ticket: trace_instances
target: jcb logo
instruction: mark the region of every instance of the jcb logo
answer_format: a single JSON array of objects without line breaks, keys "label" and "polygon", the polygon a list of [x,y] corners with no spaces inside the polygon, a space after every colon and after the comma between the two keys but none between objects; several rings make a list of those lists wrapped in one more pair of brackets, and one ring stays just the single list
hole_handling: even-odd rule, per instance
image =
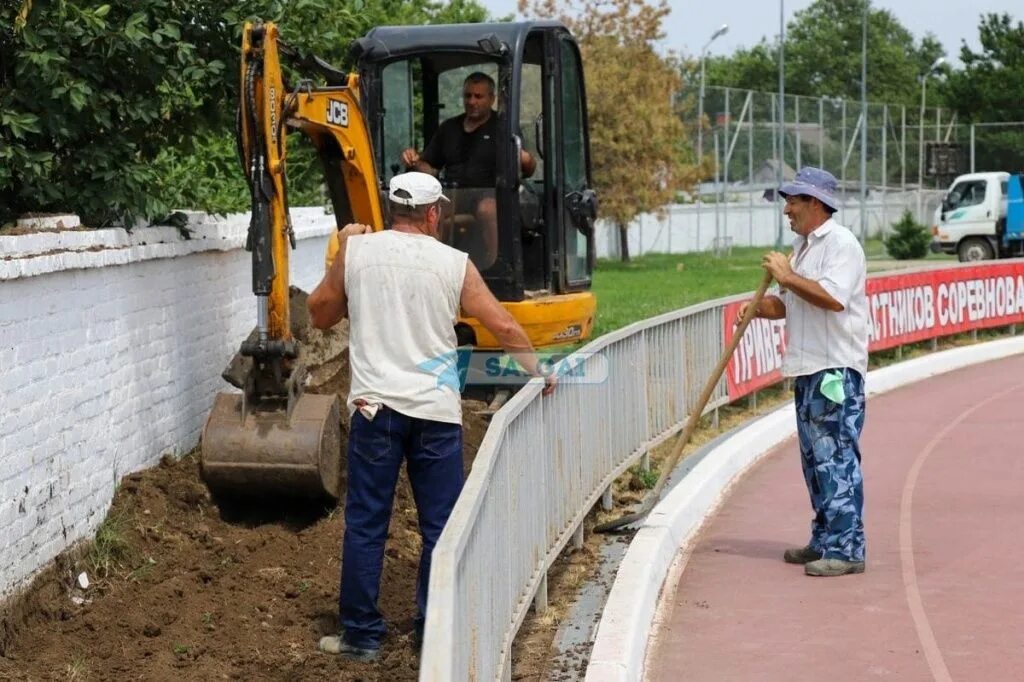
[{"label": "jcb logo", "polygon": [[329,100],[327,116],[327,120],[329,123],[346,127],[349,125],[349,116],[348,105],[344,102],[333,100]]}]

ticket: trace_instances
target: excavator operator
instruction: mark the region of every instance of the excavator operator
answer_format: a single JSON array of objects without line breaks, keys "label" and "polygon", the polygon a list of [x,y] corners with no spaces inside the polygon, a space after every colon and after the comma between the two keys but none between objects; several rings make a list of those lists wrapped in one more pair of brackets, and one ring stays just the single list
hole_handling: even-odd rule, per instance
[{"label": "excavator operator", "polygon": [[[494,80],[486,74],[478,71],[470,74],[464,79],[462,96],[464,113],[444,121],[421,154],[412,147],[402,151],[401,161],[408,168],[437,176],[443,171],[446,182],[456,189],[453,209],[456,214],[467,213],[475,215],[477,227],[463,243],[453,238],[453,245],[469,253],[475,265],[483,271],[495,263],[498,249],[497,214],[493,191],[462,193],[457,188],[494,188],[496,183],[496,151],[497,117],[493,107],[496,97]],[[524,177],[530,177],[536,169],[536,161],[526,150],[520,152],[520,165]]]}]

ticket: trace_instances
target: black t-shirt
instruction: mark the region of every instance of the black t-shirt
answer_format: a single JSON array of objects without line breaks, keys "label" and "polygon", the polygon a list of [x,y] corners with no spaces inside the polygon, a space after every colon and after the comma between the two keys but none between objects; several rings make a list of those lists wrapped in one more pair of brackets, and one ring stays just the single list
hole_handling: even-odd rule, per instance
[{"label": "black t-shirt", "polygon": [[471,132],[465,132],[463,125],[465,114],[451,118],[443,122],[421,155],[421,159],[436,169],[443,170],[443,177],[448,181],[462,187],[494,187],[496,183],[496,152],[497,116],[493,112],[487,121]]}]

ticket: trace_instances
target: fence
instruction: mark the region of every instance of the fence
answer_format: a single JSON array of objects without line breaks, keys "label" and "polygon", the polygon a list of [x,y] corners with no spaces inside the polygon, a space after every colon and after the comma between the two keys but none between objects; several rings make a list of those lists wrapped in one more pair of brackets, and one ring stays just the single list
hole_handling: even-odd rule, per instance
[{"label": "fence", "polygon": [[[610,507],[610,483],[649,450],[678,431],[715,364],[729,332],[726,307],[746,297],[738,296],[706,303],[639,322],[595,340],[577,353],[585,365],[602,357],[609,373],[604,383],[571,385],[544,399],[536,382],[517,393],[493,418],[463,492],[434,551],[420,680],[429,681],[511,679],[511,646],[532,602],[540,612],[547,607],[547,571],[567,543],[582,544],[582,520],[599,498]],[[872,348],[884,348],[965,330],[1024,322],[1024,260],[923,270],[869,285],[869,309],[873,319]],[[712,410],[730,401],[726,378],[722,378],[705,411]],[[753,359],[766,357],[766,349],[750,348]],[[759,361],[761,374],[772,371],[772,363]]]},{"label": "fence", "polygon": [[[826,97],[785,96],[783,125],[778,124],[778,94],[714,86],[706,88],[704,107],[710,127],[704,130],[700,143],[705,157],[712,159],[714,183],[706,183],[700,192],[717,195],[737,182],[752,187],[774,186],[780,174],[788,177],[801,165],[816,165],[830,170],[839,180],[841,191],[857,203],[862,182],[871,191],[884,193],[917,189],[943,190],[957,174],[976,171],[1024,169],[1024,122],[964,123],[948,109],[871,103],[862,108],[860,101]],[[865,165],[863,177],[860,166],[862,128],[866,126]],[[916,217],[923,223],[931,218],[922,209]]]},{"label": "fence", "polygon": [[[661,214],[641,214],[630,223],[627,233],[630,255],[635,257],[650,253],[681,253],[712,250],[724,246],[772,246],[778,243],[787,244],[793,239],[789,227],[780,224],[781,207],[763,200],[760,193],[732,191],[718,203],[676,204],[667,206]],[[872,192],[864,207],[866,218],[864,225],[867,238],[888,234],[904,210],[917,211],[918,191],[903,192]],[[595,231],[597,258],[618,258],[620,254],[618,226],[607,221],[598,221]],[[858,234],[861,227],[859,202],[844,199],[836,219]],[[928,216],[927,226],[932,224],[931,215],[941,200],[942,191],[929,190],[921,193],[922,213]]]}]

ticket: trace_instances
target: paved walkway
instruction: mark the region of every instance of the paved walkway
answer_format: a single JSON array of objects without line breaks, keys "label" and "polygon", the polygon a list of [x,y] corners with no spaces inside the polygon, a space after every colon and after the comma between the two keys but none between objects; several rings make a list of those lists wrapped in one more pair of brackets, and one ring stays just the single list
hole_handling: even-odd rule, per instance
[{"label": "paved walkway", "polygon": [[1024,680],[1024,364],[1024,355],[948,373],[868,400],[863,446],[868,571],[861,575],[814,579],[780,559],[784,548],[806,543],[811,515],[794,439],[764,459],[740,481],[701,534],[674,590],[664,592],[647,659],[648,679],[655,680],[938,680]]}]

